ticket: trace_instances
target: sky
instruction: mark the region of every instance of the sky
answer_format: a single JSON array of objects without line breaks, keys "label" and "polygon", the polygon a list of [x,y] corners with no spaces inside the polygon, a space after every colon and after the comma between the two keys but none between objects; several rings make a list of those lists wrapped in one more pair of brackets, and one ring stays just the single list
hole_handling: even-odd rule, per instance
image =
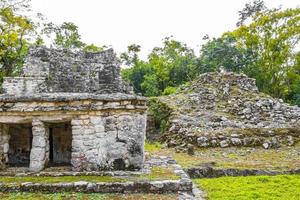
[{"label": "sky", "polygon": [[[147,0],[48,0],[32,0],[32,7],[34,11],[42,13],[48,20],[58,24],[65,22],[74,22],[79,28],[82,39],[85,43],[93,43],[100,46],[105,45],[110,45],[118,53],[126,51],[127,46],[134,43],[142,46],[141,57],[145,58],[154,46],[161,46],[163,37],[172,36],[177,40],[181,41],[198,51],[203,43],[202,37],[207,34],[211,37],[218,37],[223,33],[227,31],[234,30],[238,17],[238,11],[243,9],[244,5],[250,0]],[[274,7],[293,8],[300,5],[299,0],[265,0],[267,7]]]}]

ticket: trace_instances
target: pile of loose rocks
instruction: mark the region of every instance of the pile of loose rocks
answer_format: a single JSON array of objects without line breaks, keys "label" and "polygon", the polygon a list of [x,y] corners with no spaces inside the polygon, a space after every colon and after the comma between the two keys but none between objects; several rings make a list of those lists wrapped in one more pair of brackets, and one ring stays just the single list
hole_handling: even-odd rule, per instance
[{"label": "pile of loose rocks", "polygon": [[163,110],[170,109],[170,114],[163,120],[167,121],[165,133],[162,138],[169,146],[176,146],[178,150],[187,151],[191,145],[204,148],[209,147],[252,146],[250,147],[260,146],[266,148],[276,148],[282,145],[293,145],[300,140],[300,108],[296,106],[292,106],[285,103],[280,99],[273,98],[263,93],[259,92],[254,79],[250,78],[243,74],[238,74],[225,72],[223,73],[207,73],[201,75],[189,85],[184,86],[175,94],[167,96],[157,97],[154,102],[150,100],[150,112],[152,116],[151,107],[160,106],[164,106]]}]

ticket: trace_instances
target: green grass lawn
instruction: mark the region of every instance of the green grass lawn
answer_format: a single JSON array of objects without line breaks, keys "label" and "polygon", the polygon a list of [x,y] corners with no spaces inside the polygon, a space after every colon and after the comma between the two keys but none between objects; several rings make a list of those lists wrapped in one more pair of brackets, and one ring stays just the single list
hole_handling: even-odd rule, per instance
[{"label": "green grass lawn", "polygon": [[175,174],[174,170],[167,167],[166,167],[155,166],[151,168],[151,172],[150,174],[146,174],[127,176],[123,177],[103,176],[93,176],[95,175],[87,176],[56,176],[58,177],[50,176],[24,176],[20,177],[16,176],[0,176],[0,182],[5,183],[16,183],[18,184],[26,182],[39,183],[49,183],[70,182],[74,182],[83,181],[95,183],[100,182],[114,182],[137,181],[147,181],[170,180],[177,180],[181,178]]},{"label": "green grass lawn", "polygon": [[277,176],[259,176],[237,177],[226,177],[207,179],[194,179],[193,181],[197,184],[199,188],[203,189],[206,193],[209,200],[270,200],[300,200],[300,175],[279,175]]},{"label": "green grass lawn", "polygon": [[177,196],[176,195],[168,194],[164,195],[154,194],[102,194],[92,193],[88,194],[80,193],[56,193],[52,194],[34,193],[0,193],[0,199],[3,200],[173,200],[177,198]]},{"label": "green grass lawn", "polygon": [[179,180],[180,178],[179,176],[175,174],[174,169],[170,169],[165,167],[157,166],[153,166],[151,170],[151,173],[149,174],[142,175],[137,177],[139,181],[140,180],[147,180],[151,181],[162,180]]},{"label": "green grass lawn", "polygon": [[219,148],[195,149],[195,155],[192,156],[185,153],[176,153],[174,149],[170,148],[162,148],[162,145],[158,143],[148,143],[148,141],[145,145],[145,150],[148,152],[149,156],[158,155],[164,155],[172,156],[183,168],[187,168],[194,167],[207,163],[215,163],[215,168],[226,168],[249,169],[264,169],[281,171],[284,170],[292,170],[300,168],[300,161],[299,157],[300,153],[300,144],[292,147],[282,147],[278,149],[268,149],[258,148],[242,147],[238,148],[234,147],[230,148]]},{"label": "green grass lawn", "polygon": [[61,176],[55,177],[31,176],[20,177],[6,176],[0,176],[0,182],[7,183],[21,183],[25,182],[40,183],[52,183],[67,182],[71,182],[84,181],[96,183],[97,182],[123,182],[127,180],[125,179],[117,178],[109,176]]}]

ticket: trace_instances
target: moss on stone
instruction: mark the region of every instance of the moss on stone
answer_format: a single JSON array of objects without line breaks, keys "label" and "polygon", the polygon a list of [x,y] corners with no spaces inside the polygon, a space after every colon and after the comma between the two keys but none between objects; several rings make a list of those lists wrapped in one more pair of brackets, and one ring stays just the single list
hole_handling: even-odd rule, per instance
[{"label": "moss on stone", "polygon": [[26,176],[22,177],[10,176],[0,176],[0,182],[5,183],[18,183],[18,184],[26,182],[39,183],[51,183],[70,182],[74,182],[83,181],[95,183],[98,182],[122,182],[126,181],[126,179],[113,177],[111,176],[59,176],[55,177],[51,176]]},{"label": "moss on stone", "polygon": [[[119,182],[134,181],[147,181],[170,180],[177,180],[181,178],[176,175],[173,169],[169,167],[157,166],[153,166],[149,174],[132,175],[124,176],[103,176],[99,175],[99,176],[95,175],[65,176],[8,176],[0,176],[0,183],[8,184],[12,183],[19,184],[27,182],[36,183],[61,183],[63,182],[68,183],[72,183],[80,181],[95,183],[100,183],[98,182],[107,183]],[[159,147],[154,147],[157,148]]]},{"label": "moss on stone", "polygon": [[110,194],[88,193],[90,194],[82,193],[54,193],[50,194],[42,193],[0,193],[0,199],[5,200],[13,200],[11,199],[18,200],[48,200],[52,199],[59,200],[118,200],[122,199],[127,200],[134,200],[138,199],[149,200],[172,200],[177,198],[177,195],[173,194]]},{"label": "moss on stone", "polygon": [[175,174],[174,170],[167,167],[155,166],[151,168],[151,173],[142,175],[137,177],[136,178],[141,181],[152,181],[169,180],[178,180],[181,178]]}]

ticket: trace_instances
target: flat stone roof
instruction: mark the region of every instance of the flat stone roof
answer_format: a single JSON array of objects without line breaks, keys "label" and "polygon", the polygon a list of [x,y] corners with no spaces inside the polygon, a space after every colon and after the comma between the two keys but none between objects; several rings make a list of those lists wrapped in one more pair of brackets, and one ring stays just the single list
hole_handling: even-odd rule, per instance
[{"label": "flat stone roof", "polygon": [[40,93],[36,94],[24,95],[19,95],[1,94],[0,97],[0,102],[35,102],[35,101],[39,102],[43,101],[48,102],[65,102],[83,100],[88,100],[109,101],[118,101],[133,100],[146,101],[147,99],[148,98],[132,94],[117,93],[109,94],[105,94],[85,93]]}]

